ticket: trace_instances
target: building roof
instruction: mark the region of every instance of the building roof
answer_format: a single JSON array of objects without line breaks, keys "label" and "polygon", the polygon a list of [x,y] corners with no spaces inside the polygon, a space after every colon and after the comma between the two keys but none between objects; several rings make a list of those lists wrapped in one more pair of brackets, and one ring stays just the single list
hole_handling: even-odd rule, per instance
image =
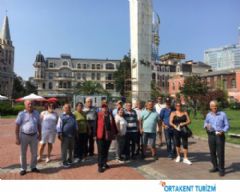
[{"label": "building roof", "polygon": [[234,68],[236,69],[231,69],[221,70],[209,72],[202,74],[201,77],[215,76],[219,75],[223,75],[234,74],[235,72],[240,70],[240,68]]},{"label": "building roof", "polygon": [[2,28],[1,35],[2,39],[11,41],[10,31],[8,19],[8,16],[5,16]]}]

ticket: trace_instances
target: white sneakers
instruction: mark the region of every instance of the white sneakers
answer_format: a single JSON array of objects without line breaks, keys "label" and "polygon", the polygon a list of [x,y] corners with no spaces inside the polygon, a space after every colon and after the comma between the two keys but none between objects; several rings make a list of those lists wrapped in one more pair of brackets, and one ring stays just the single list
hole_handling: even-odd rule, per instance
[{"label": "white sneakers", "polygon": [[175,161],[175,162],[179,163],[181,161],[181,157],[179,156],[178,155]]},{"label": "white sneakers", "polygon": [[183,161],[183,163],[190,165],[192,165],[192,162],[188,159],[184,158]]},{"label": "white sneakers", "polygon": [[[183,163],[190,165],[192,165],[192,163],[189,159],[185,158],[183,158]],[[177,156],[177,158],[175,160],[176,163],[179,163],[181,161],[181,157],[179,156]]]}]

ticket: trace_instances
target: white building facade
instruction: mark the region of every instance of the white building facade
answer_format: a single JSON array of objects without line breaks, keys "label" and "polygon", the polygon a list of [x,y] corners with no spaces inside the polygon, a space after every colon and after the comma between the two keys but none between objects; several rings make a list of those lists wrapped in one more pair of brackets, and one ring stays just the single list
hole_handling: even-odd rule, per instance
[{"label": "white building facade", "polygon": [[213,70],[220,70],[231,69],[240,67],[240,27],[239,30],[239,40],[238,44],[230,45],[217,48],[215,48],[209,49],[204,52],[204,63],[205,63],[211,66]]},{"label": "white building facade", "polygon": [[34,65],[35,70],[35,74],[34,79],[37,86],[38,92],[39,95],[47,97],[62,97],[71,95],[74,93],[76,85],[85,81],[92,81],[100,83],[112,96],[118,97],[119,93],[116,90],[115,82],[113,78],[113,74],[117,69],[120,64],[120,60],[113,60],[91,59],[73,58],[69,55],[63,54],[57,58],[49,58],[51,57],[45,59],[43,55],[39,53],[36,58]]}]

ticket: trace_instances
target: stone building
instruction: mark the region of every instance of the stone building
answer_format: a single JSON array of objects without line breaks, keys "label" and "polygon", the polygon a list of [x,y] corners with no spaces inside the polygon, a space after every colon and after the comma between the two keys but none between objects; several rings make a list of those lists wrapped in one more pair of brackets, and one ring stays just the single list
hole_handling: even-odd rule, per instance
[{"label": "stone building", "polygon": [[45,58],[40,52],[36,57],[34,64],[35,71],[34,80],[37,86],[38,92],[39,95],[47,97],[66,97],[71,96],[74,92],[75,86],[79,83],[86,81],[94,81],[99,83],[113,96],[119,96],[119,93],[116,92],[116,88],[115,83],[113,79],[113,73],[117,70],[117,66],[120,64],[120,60],[88,59],[77,58],[73,58],[69,55],[63,54],[59,57],[53,57]]},{"label": "stone building", "polygon": [[14,47],[12,44],[9,25],[8,16],[5,16],[3,24],[0,35],[0,94],[3,95],[4,95],[10,98],[12,97],[13,86],[14,72]]}]

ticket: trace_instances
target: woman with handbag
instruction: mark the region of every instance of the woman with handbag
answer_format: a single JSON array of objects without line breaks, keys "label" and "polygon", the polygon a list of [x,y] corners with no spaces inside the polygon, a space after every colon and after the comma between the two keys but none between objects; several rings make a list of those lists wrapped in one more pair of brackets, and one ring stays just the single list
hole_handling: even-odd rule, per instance
[{"label": "woman with handbag", "polygon": [[105,171],[106,169],[110,168],[108,164],[107,164],[109,148],[112,140],[115,139],[118,131],[117,130],[114,118],[111,113],[110,113],[106,104],[102,104],[102,108],[100,112],[98,112],[97,121],[97,138],[98,158],[98,172],[101,173]]},{"label": "woman with handbag", "polygon": [[176,110],[176,111],[171,113],[170,118],[170,127],[171,125],[174,129],[174,138],[176,147],[177,155],[176,161],[177,163],[181,161],[181,155],[180,157],[181,149],[181,143],[182,143],[184,155],[183,163],[190,165],[193,163],[188,159],[188,137],[190,136],[189,131],[190,131],[188,127],[187,127],[191,122],[191,121],[187,112],[182,111],[182,106],[180,102],[176,102],[175,106]]}]

